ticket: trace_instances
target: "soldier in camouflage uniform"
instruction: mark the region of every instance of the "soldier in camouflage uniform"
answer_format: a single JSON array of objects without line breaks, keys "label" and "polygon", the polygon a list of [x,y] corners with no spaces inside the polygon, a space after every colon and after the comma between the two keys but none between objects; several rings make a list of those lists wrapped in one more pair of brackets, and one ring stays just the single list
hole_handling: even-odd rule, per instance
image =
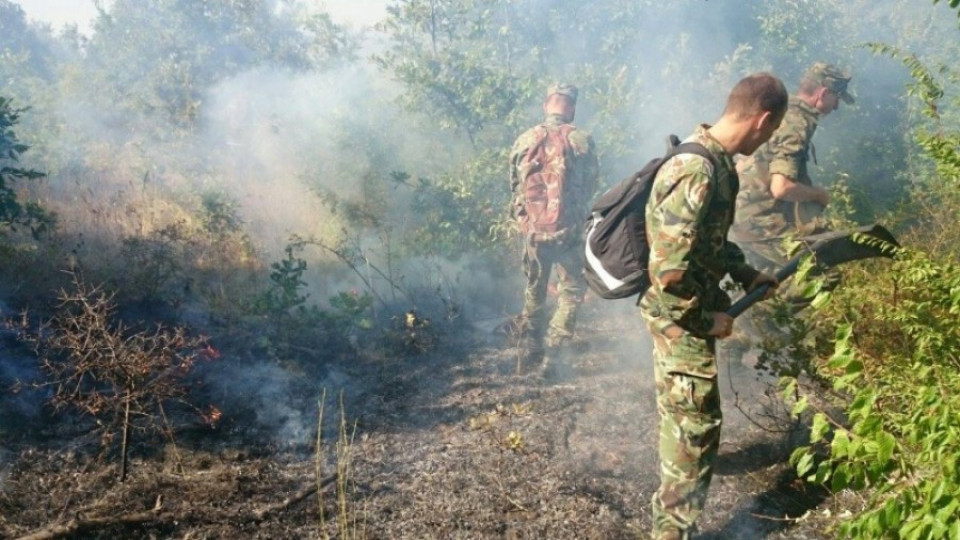
[{"label": "soldier in camouflage uniform", "polygon": [[[773,274],[795,254],[788,246],[802,246],[803,237],[826,231],[820,215],[829,202],[829,195],[826,190],[813,184],[808,171],[808,161],[811,157],[816,164],[816,155],[812,139],[820,119],[839,108],[839,102],[853,103],[854,99],[847,89],[851,76],[846,72],[826,63],[814,63],[801,80],[796,95],[790,97],[788,112],[782,124],[769,141],[750,157],[737,164],[742,184],[737,201],[737,218],[729,236],[742,248],[751,265]],[[773,313],[762,307],[751,312],[744,322],[745,333],[741,333],[727,345],[732,356],[737,356],[750,347],[752,339],[785,340],[787,335],[773,323]],[[800,286],[792,282],[781,294],[791,306],[791,312],[795,314],[808,305],[812,299],[802,294]],[[827,276],[826,288],[836,286],[835,276]]]},{"label": "soldier in camouflage uniform", "polygon": [[830,64],[816,63],[803,76],[796,95],[790,97],[788,111],[781,126],[769,141],[752,156],[737,164],[742,186],[737,201],[737,220],[731,230],[731,238],[742,247],[749,261],[759,268],[772,272],[783,266],[790,257],[782,240],[786,237],[797,238],[824,231],[819,215],[829,202],[829,194],[824,188],[814,186],[809,174],[807,163],[811,157],[816,164],[815,148],[811,142],[820,118],[839,108],[839,102],[854,103],[854,97],[846,90],[851,77],[845,72]]},{"label": "soldier in camouflage uniform", "polygon": [[704,505],[719,444],[722,419],[717,382],[716,340],[730,335],[734,320],[724,312],[732,303],[719,284],[726,274],[749,290],[767,282],[776,285],[775,279],[748,266],[740,249],[726,238],[733,220],[739,183],[732,156],[752,153],[772,135],[786,112],[788,95],[781,81],[768,73],[759,73],[741,80],[732,90],[722,117],[714,126],[701,125],[687,141],[701,143],[713,156],[712,160],[693,154],[682,154],[669,159],[658,172],[646,210],[647,235],[651,250],[649,269],[652,284],[639,303],[654,342],[654,367],[660,425],[659,439],[661,486],[652,499],[654,539],[686,539]]},{"label": "soldier in camouflage uniform", "polygon": [[[589,206],[598,181],[598,162],[594,141],[588,133],[572,126],[579,89],[572,85],[557,83],[549,87],[543,107],[545,118],[543,123],[522,133],[515,142],[510,153],[510,186],[513,197],[512,209],[515,219],[523,210],[524,159],[529,149],[540,138],[539,129],[568,131],[567,138],[571,151],[566,160],[565,166],[560,224],[557,233],[548,238],[525,238],[522,263],[526,281],[523,310],[520,325],[527,338],[526,364],[545,362],[546,347],[554,349],[567,343],[573,335],[578,308],[585,292],[585,282],[582,276],[582,241],[580,232],[589,210]],[[558,299],[557,309],[549,323],[545,309],[548,282],[552,268],[556,270]]]}]

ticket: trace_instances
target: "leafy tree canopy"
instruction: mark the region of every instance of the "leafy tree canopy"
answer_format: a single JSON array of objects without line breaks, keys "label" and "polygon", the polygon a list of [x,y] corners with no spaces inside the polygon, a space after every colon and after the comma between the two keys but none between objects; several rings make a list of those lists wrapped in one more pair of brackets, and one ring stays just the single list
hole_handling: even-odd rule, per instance
[{"label": "leafy tree canopy", "polygon": [[321,69],[354,56],[357,44],[354,37],[332,22],[328,15],[291,0],[225,0],[221,1],[165,0],[115,0],[108,11],[102,10],[94,25],[95,31],[85,52],[84,75],[92,78],[86,89],[120,110],[151,113],[160,112],[178,125],[189,126],[198,116],[204,90],[224,78],[260,66],[298,70]]}]

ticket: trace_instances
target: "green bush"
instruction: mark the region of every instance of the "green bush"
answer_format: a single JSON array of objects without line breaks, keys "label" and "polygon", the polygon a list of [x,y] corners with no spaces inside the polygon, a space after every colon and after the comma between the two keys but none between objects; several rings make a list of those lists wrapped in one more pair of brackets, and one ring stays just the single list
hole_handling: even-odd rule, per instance
[{"label": "green bush", "polygon": [[839,526],[842,538],[960,538],[960,442],[960,395],[952,389],[960,387],[960,327],[955,322],[960,314],[960,265],[933,260],[922,252],[904,251],[881,277],[864,275],[861,283],[849,284],[829,311],[843,323],[838,326],[834,353],[821,370],[832,380],[834,390],[847,394],[846,421],[836,421],[822,411],[814,415],[810,443],[826,445],[827,458],[815,465],[815,446],[798,448],[792,457],[798,474],[833,489],[870,490],[864,511]]},{"label": "green bush", "polygon": [[[846,418],[838,418],[822,411],[813,415],[810,445],[798,448],[790,458],[799,475],[836,491],[848,489],[867,493],[863,510],[838,524],[839,537],[863,539],[886,538],[919,539],[960,538],[960,393],[960,324],[960,269],[956,256],[956,216],[960,209],[957,187],[960,177],[960,132],[953,109],[960,103],[942,103],[950,91],[916,57],[883,45],[873,45],[874,50],[901,60],[915,79],[908,92],[920,101],[926,122],[917,122],[913,133],[917,141],[911,202],[901,211],[905,219],[900,241],[911,248],[900,249],[893,264],[877,262],[846,271],[844,285],[817,316],[836,325],[833,354],[819,363],[820,375],[832,382],[833,389],[841,395]],[[793,412],[801,413],[811,400],[802,398]],[[947,81],[955,80],[950,73],[939,69]]]}]

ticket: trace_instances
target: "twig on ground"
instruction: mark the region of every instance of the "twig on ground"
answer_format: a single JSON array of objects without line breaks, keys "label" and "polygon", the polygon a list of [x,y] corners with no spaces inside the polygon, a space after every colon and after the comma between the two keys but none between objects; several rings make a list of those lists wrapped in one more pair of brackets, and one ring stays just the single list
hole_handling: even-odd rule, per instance
[{"label": "twig on ground", "polygon": [[263,520],[270,514],[285,510],[312,495],[332,484],[337,480],[338,474],[332,474],[322,479],[319,483],[316,483],[303,489],[280,502],[265,506],[253,512],[254,520],[259,521]]},{"label": "twig on ground", "polygon": [[779,517],[764,515],[762,514],[750,513],[751,516],[763,520],[780,522],[797,523],[803,520],[809,513],[809,511],[803,515],[798,517],[792,517],[786,516],[781,518]]},{"label": "twig on ground", "polygon": [[99,528],[117,525],[137,525],[154,521],[161,521],[163,517],[172,518],[171,514],[162,514],[153,510],[140,512],[118,516],[76,517],[65,523],[49,525],[25,536],[21,537],[17,540],[51,540],[67,537]]},{"label": "twig on ground", "polygon": [[[140,525],[148,523],[170,523],[201,519],[200,514],[183,514],[169,511],[164,512],[156,508],[152,510],[119,515],[93,516],[83,517],[84,511],[79,511],[75,517],[64,523],[51,524],[19,538],[17,540],[54,540],[109,527],[127,525]],[[238,521],[261,521],[271,514],[283,511],[302,501],[317,492],[335,483],[338,475],[332,474],[315,484],[303,489],[280,502],[265,506],[253,511],[249,516],[241,516]],[[229,515],[218,513],[211,514],[208,510],[201,517],[208,522],[228,521],[235,522],[239,518],[234,514]]]}]

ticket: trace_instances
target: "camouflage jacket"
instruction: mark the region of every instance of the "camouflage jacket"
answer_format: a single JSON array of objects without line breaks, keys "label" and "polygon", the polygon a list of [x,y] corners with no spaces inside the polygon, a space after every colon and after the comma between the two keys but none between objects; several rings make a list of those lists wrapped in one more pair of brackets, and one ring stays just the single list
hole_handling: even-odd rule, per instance
[{"label": "camouflage jacket", "polygon": [[[570,132],[568,140],[574,153],[573,164],[567,163],[567,174],[564,179],[562,219],[563,225],[576,232],[581,228],[589,212],[592,198],[598,183],[599,166],[594,140],[586,131],[575,129]],[[528,151],[538,140],[537,127],[543,126],[548,129],[559,129],[564,123],[559,115],[548,115],[543,123],[526,131],[517,138],[510,153],[510,166],[509,179],[512,196],[511,201],[511,216],[516,218],[518,211],[523,205],[523,189],[522,184],[526,171],[521,170],[521,164]]]},{"label": "camouflage jacket", "polygon": [[732,230],[732,237],[739,241],[757,240],[778,237],[797,229],[812,228],[813,214],[820,213],[813,208],[807,208],[811,203],[796,203],[774,199],[770,189],[771,174],[781,174],[794,182],[810,186],[812,182],[808,172],[807,163],[813,152],[812,140],[819,118],[819,112],[796,97],[791,96],[787,113],[781,125],[768,142],[738,165],[742,186],[737,202],[737,221]]},{"label": "camouflage jacket", "polygon": [[[663,332],[675,324],[699,337],[706,337],[713,323],[711,312],[725,311],[730,305],[730,297],[720,288],[720,282],[726,274],[746,287],[759,273],[747,264],[741,249],[726,238],[734,217],[739,182],[732,158],[718,142],[709,135],[707,126],[700,126],[687,141],[700,143],[714,155],[719,170],[706,158],[691,154],[681,154],[668,160],[657,174],[646,210],[647,235],[650,246],[649,269],[652,285],[641,299],[640,304],[643,315],[653,330]],[[670,282],[665,288],[660,285],[661,279]]]}]

